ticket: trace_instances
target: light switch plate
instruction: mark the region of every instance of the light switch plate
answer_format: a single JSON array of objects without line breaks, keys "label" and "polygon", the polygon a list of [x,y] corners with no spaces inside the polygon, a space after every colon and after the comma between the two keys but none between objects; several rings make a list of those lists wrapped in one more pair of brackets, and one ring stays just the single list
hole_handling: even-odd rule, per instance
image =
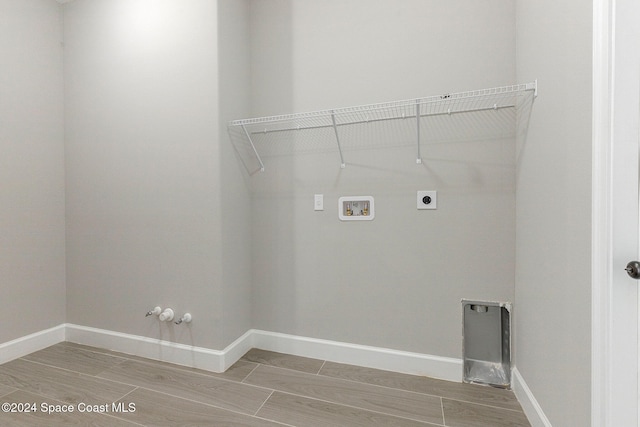
[{"label": "light switch plate", "polygon": [[322,211],[324,210],[323,205],[323,194],[315,194],[314,197],[314,210],[317,211]]},{"label": "light switch plate", "polygon": [[417,191],[417,209],[422,210],[432,210],[437,209],[437,191]]}]

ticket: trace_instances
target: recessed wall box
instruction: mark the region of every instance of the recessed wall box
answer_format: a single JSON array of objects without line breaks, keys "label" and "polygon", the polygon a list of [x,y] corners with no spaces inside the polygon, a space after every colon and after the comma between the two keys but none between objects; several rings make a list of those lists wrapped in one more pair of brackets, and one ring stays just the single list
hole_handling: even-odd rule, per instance
[{"label": "recessed wall box", "polygon": [[505,302],[494,302],[462,300],[463,316],[463,381],[467,383],[476,383],[490,385],[495,387],[510,388],[511,384],[511,324],[510,320],[512,308],[511,303]]},{"label": "recessed wall box", "polygon": [[374,200],[372,196],[344,196],[346,197],[339,197],[338,208],[339,219],[343,221],[352,221],[373,220],[375,216]]}]

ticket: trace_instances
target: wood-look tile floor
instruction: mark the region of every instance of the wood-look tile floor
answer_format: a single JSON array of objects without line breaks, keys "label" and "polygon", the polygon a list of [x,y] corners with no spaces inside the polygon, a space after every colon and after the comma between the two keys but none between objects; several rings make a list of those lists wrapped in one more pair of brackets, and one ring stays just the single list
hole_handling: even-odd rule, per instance
[{"label": "wood-look tile floor", "polygon": [[0,366],[0,402],[19,412],[0,412],[0,426],[108,426],[283,426],[365,426],[530,427],[528,422],[512,392],[483,386],[456,383],[253,349],[223,374],[218,374],[71,343],[61,343]]}]

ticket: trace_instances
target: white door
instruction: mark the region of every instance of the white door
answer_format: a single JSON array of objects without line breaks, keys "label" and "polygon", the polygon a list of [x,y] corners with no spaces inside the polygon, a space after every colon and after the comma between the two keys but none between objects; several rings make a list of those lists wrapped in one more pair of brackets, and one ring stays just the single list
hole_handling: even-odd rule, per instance
[{"label": "white door", "polygon": [[629,261],[640,260],[639,246],[640,238],[639,199],[640,73],[640,3],[636,0],[594,0],[594,110],[593,239],[592,282],[593,303],[592,312],[592,427],[639,427],[639,380],[640,363],[638,349],[639,313],[638,288],[640,281],[630,278],[624,269]]}]

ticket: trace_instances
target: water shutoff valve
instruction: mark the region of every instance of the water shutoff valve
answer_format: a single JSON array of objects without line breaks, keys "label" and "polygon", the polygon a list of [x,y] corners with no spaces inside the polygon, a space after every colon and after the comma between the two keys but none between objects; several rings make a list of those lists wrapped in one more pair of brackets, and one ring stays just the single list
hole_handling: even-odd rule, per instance
[{"label": "water shutoff valve", "polygon": [[165,321],[169,322],[173,320],[174,316],[174,311],[170,308],[166,308],[159,316],[159,320],[161,321]]},{"label": "water shutoff valve", "polygon": [[162,311],[161,307],[157,306],[155,308],[146,313],[146,317],[153,315],[159,316],[160,315]]}]

